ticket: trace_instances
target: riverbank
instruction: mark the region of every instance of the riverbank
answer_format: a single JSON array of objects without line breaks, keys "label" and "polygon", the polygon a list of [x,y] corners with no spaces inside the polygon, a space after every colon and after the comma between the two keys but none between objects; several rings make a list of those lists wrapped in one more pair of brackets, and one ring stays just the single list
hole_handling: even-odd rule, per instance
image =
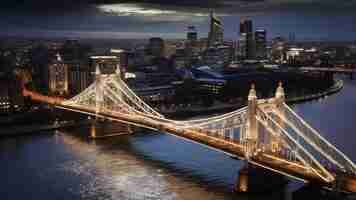
[{"label": "riverbank", "polygon": [[343,88],[344,84],[342,80],[338,79],[336,81],[335,79],[333,86],[322,92],[314,94],[297,97],[289,98],[286,99],[286,102],[289,103],[293,104],[295,103],[299,103],[303,102],[317,99],[333,94],[338,92]]},{"label": "riverbank", "polygon": [[85,120],[80,122],[74,121],[63,121],[56,123],[52,124],[40,125],[27,125],[13,126],[8,126],[5,128],[0,128],[0,137],[17,136],[29,134],[33,134],[33,133],[49,131],[58,129],[62,128],[66,128],[76,126],[85,125],[89,123]]},{"label": "riverbank", "polygon": [[[242,103],[233,104],[221,103],[220,102],[211,107],[195,106],[194,106],[182,108],[179,109],[174,111],[160,110],[161,113],[166,116],[176,118],[183,118],[190,117],[198,115],[208,115],[216,113],[229,112],[240,108],[244,106],[246,106],[246,104]],[[288,96],[287,95],[286,102],[286,103],[295,104],[313,100],[321,98],[338,92],[342,89],[344,84],[342,80],[338,79],[336,79],[331,87],[321,92],[313,94],[307,95],[288,98]]]}]

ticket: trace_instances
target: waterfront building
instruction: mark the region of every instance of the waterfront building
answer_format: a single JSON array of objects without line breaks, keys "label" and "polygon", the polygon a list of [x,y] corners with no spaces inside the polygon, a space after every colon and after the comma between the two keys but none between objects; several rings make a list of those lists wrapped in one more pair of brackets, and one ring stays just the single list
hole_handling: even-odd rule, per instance
[{"label": "waterfront building", "polygon": [[318,50],[315,48],[307,48],[309,49],[300,48],[292,47],[294,48],[289,48],[286,52],[286,62],[291,66],[304,66],[319,65],[322,63],[321,62]]},{"label": "waterfront building", "polygon": [[126,80],[127,83],[135,92],[138,95],[144,100],[148,102],[160,102],[168,100],[172,98],[175,93],[175,87],[171,84],[178,80],[177,76],[171,73],[167,73],[156,71],[152,72],[136,72],[134,76]]},{"label": "waterfront building", "polygon": [[203,60],[204,64],[205,64],[212,68],[218,69],[223,67],[227,65],[231,62],[232,58],[232,49],[230,46],[220,45],[216,47],[214,47],[208,48],[204,53],[204,58]]},{"label": "waterfront building", "polygon": [[165,42],[164,53],[165,57],[167,58],[171,58],[176,52],[176,48],[177,48],[176,44],[172,42],[173,43],[169,42]]},{"label": "waterfront building", "polygon": [[33,79],[33,81],[37,88],[38,89],[45,93],[48,93],[49,87],[49,73],[48,75],[49,70],[48,67],[50,62],[50,58],[54,56],[50,54],[49,50],[46,46],[42,44],[38,44],[32,49],[31,50],[29,54],[30,59],[30,63],[29,63],[31,68]]},{"label": "waterfront building", "polygon": [[121,69],[125,69],[126,70],[128,66],[128,52],[122,49],[115,49],[111,48],[109,53],[110,55],[118,57],[117,58],[117,60],[121,68]]},{"label": "waterfront building", "polygon": [[185,52],[185,48],[184,47],[180,47],[176,49],[176,52],[174,58],[174,64],[176,69],[182,69],[186,67],[188,65]]},{"label": "waterfront building", "polygon": [[238,60],[242,60],[247,58],[246,49],[247,42],[246,41],[246,35],[245,33],[241,33],[239,38],[237,42],[237,56]]},{"label": "waterfront building", "polygon": [[272,38],[271,53],[271,61],[277,63],[281,64],[286,61],[285,60],[286,54],[285,56],[287,49],[287,43],[285,39],[281,37],[277,37],[273,39]]},{"label": "waterfront building", "polygon": [[226,81],[222,79],[216,79],[202,78],[198,78],[200,79],[196,79],[196,80],[198,83],[201,90],[205,91],[209,94],[214,95],[219,95],[221,92],[223,88],[226,84]]},{"label": "waterfront building", "polygon": [[255,35],[256,51],[256,59],[261,60],[265,60],[267,57],[267,41],[266,30],[262,29],[258,29],[255,31]]},{"label": "waterfront building", "polygon": [[214,15],[213,11],[211,11],[210,16],[210,30],[208,38],[208,47],[212,47],[216,45],[219,45],[223,43],[223,29],[222,22],[215,16]]},{"label": "waterfront building", "polygon": [[56,59],[53,59],[50,63],[48,67],[49,73],[48,72],[49,78],[48,77],[49,82],[49,93],[52,94],[67,95],[68,93],[68,67],[63,61],[59,53],[56,55]]},{"label": "waterfront building", "polygon": [[11,77],[0,77],[0,83],[1,87],[0,94],[0,115],[3,114],[8,114],[15,111],[20,111],[23,109],[24,105],[24,98],[22,95],[22,90],[21,81],[15,78]]},{"label": "waterfront building", "polygon": [[163,39],[162,38],[154,37],[149,39],[149,43],[147,47],[148,56],[149,55],[150,55],[154,57],[162,57],[164,56],[165,48],[165,43]]},{"label": "waterfront building", "polygon": [[148,102],[161,102],[165,101],[169,99],[172,99],[175,93],[175,87],[169,84],[165,84],[167,85],[162,85],[150,87],[145,86],[143,87],[136,87],[133,91],[145,101]]},{"label": "waterfront building", "polygon": [[135,48],[132,51],[128,52],[127,51],[128,71],[138,68],[136,67],[138,66],[142,66],[146,64],[148,62],[146,57],[146,50],[145,46],[139,46]]},{"label": "waterfront building", "polygon": [[197,85],[198,87],[198,91],[202,92],[206,94],[215,95],[219,95],[226,84],[226,80],[224,78],[220,73],[208,66],[201,66],[196,68],[192,68],[190,72],[191,73],[191,77]]}]

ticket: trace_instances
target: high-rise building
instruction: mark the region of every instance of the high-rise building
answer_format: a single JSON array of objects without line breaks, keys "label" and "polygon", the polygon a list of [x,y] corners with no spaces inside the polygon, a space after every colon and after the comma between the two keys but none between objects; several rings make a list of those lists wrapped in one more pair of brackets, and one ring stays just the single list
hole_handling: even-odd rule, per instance
[{"label": "high-rise building", "polygon": [[187,36],[187,40],[190,42],[196,42],[198,38],[198,36],[195,26],[190,26],[188,27]]},{"label": "high-rise building", "polygon": [[70,95],[73,96],[80,93],[90,85],[92,81],[92,77],[91,72],[89,66],[87,62],[82,62],[77,60],[73,60],[71,61],[66,61],[67,67],[68,65],[69,81],[68,86]]},{"label": "high-rise building", "polygon": [[224,43],[223,42],[223,27],[221,22],[215,15],[214,17],[213,11],[211,11],[210,16],[210,30],[208,38],[208,47],[210,47]]},{"label": "high-rise building", "polygon": [[48,77],[49,83],[49,93],[53,94],[57,94],[64,95],[68,94],[68,68],[66,64],[64,64],[63,60],[59,54],[57,54],[55,59],[51,62],[50,63],[48,67],[49,73],[48,72],[49,78]]},{"label": "high-rise building", "polygon": [[271,57],[270,59],[274,62],[278,63],[282,63],[285,61],[287,48],[287,42],[285,38],[279,37],[275,37],[277,38],[272,39],[271,48]]},{"label": "high-rise building", "polygon": [[267,46],[266,41],[267,43],[266,34],[266,30],[262,29],[259,29],[255,31],[255,35],[256,51],[256,58],[261,60],[265,60],[267,58],[267,54],[266,49],[267,51]]},{"label": "high-rise building", "polygon": [[205,64],[212,68],[218,69],[228,65],[231,61],[232,57],[232,48],[229,46],[219,45],[221,46],[209,48],[204,52],[204,56],[203,60],[204,64]]},{"label": "high-rise building", "polygon": [[110,49],[110,55],[115,56],[116,56],[119,64],[120,64],[120,69],[123,71],[121,72],[126,72],[128,67],[128,52],[126,50],[120,49]]},{"label": "high-rise building", "polygon": [[254,59],[254,44],[253,31],[253,27],[252,20],[246,19],[242,19],[240,22],[240,45],[242,57],[244,59]]},{"label": "high-rise building", "polygon": [[247,58],[246,51],[246,44],[247,46],[246,38],[246,34],[244,33],[242,34],[240,34],[240,36],[237,42],[237,58],[240,59],[245,59]]},{"label": "high-rise building", "polygon": [[242,19],[240,22],[240,34],[243,33],[252,33],[253,29],[253,25],[252,20],[248,19]]},{"label": "high-rise building", "polygon": [[176,52],[174,58],[175,66],[173,66],[177,69],[182,69],[186,67],[188,65],[186,57],[186,53],[185,48],[181,47],[180,47],[176,49]]},{"label": "high-rise building", "polygon": [[163,39],[161,38],[156,37],[154,38],[150,38],[147,50],[148,50],[148,54],[155,57],[162,57],[164,56],[164,52],[165,44]]}]

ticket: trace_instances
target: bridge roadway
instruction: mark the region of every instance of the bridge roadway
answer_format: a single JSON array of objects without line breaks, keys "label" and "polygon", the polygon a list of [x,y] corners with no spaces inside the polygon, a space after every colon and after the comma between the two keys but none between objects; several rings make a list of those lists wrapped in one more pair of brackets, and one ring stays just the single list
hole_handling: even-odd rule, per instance
[{"label": "bridge roadway", "polygon": [[[242,144],[237,140],[226,139],[225,137],[211,134],[207,131],[195,129],[180,129],[168,120],[161,119],[161,120],[140,114],[135,114],[135,115],[122,112],[114,112],[113,110],[102,108],[98,111],[94,108],[81,106],[67,105],[62,104],[63,99],[50,97],[24,89],[23,94],[26,96],[30,96],[34,101],[38,101],[53,105],[58,108],[100,117],[111,120],[146,128],[170,134],[190,141],[204,145],[208,147],[225,153],[231,156],[235,156],[243,160],[245,159],[244,148]],[[250,158],[249,162],[253,164],[270,170],[305,182],[311,182],[326,188],[333,189],[333,184],[324,181],[301,163],[291,162],[276,155],[268,154],[260,151],[257,155]],[[353,193],[356,193],[356,177],[344,174],[338,183],[338,187],[341,191]]]}]

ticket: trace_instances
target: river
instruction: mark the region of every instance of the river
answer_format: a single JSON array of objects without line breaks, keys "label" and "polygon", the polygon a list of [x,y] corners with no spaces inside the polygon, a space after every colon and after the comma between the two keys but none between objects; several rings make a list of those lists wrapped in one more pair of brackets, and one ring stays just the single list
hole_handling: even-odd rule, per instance
[{"label": "river", "polygon": [[[57,131],[12,138],[1,138],[0,143],[0,196],[2,200],[13,199],[64,199],[68,200],[89,199],[111,199],[115,200],[136,199],[174,199],[178,200],[193,199],[290,199],[290,190],[301,185],[292,181],[287,188],[280,188],[267,194],[261,194],[243,195],[234,193],[233,189],[239,170],[243,163],[223,154],[169,135],[147,131],[141,131],[133,135],[93,141],[86,137],[89,131],[86,127],[63,131]],[[356,161],[356,151],[353,150],[356,143],[354,134],[356,109],[356,81],[352,81],[345,78],[343,90],[326,98],[296,105],[292,107],[325,136],[330,141],[353,160]]]}]

